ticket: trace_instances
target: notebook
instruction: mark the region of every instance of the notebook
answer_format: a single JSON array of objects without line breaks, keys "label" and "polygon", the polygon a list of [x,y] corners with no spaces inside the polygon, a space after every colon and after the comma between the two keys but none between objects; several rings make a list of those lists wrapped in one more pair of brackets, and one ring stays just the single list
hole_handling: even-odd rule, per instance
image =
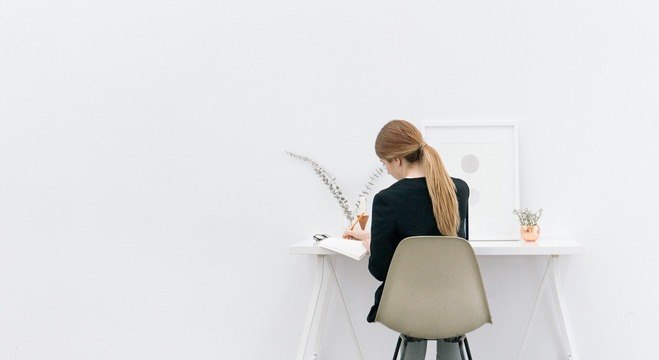
[{"label": "notebook", "polygon": [[364,246],[361,241],[356,240],[352,240],[334,237],[329,237],[317,243],[317,245],[326,249],[331,250],[357,260],[362,259],[367,252]]}]

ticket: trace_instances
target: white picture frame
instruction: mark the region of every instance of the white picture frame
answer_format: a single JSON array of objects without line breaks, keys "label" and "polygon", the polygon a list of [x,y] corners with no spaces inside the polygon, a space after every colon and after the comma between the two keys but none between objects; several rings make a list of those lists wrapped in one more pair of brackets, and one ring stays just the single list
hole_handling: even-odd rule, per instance
[{"label": "white picture frame", "polygon": [[516,122],[460,121],[429,121],[424,123],[424,140],[438,151],[451,177],[463,179],[470,186],[469,215],[469,240],[519,240],[519,225],[512,211],[519,208],[519,167],[518,144],[518,128]]}]

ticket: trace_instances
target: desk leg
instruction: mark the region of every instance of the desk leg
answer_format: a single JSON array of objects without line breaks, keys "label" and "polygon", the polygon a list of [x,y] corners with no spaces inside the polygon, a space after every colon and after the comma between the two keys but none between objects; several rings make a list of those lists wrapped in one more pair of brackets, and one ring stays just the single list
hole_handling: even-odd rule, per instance
[{"label": "desk leg", "polygon": [[[310,340],[313,337],[314,343],[312,350],[312,359],[315,360],[320,357],[320,349],[322,342],[322,335],[332,290],[333,283],[336,283],[345,310],[348,317],[353,337],[357,345],[362,360],[364,359],[363,353],[355,332],[352,320],[342,290],[338,281],[333,263],[329,255],[318,255],[316,266],[316,278],[301,340],[298,351],[297,360],[304,360]],[[327,261],[329,268],[329,273],[325,273],[325,264]],[[333,278],[333,281],[327,277]]]},{"label": "desk leg", "polygon": [[[312,359],[316,360],[316,359],[320,358],[322,339],[331,296],[333,284],[329,277],[333,276],[333,268],[332,271],[324,277],[322,291],[323,293],[320,298],[322,302],[318,305],[322,308],[320,314],[318,315],[319,319],[314,329],[315,339],[314,346],[312,349]],[[323,256],[324,262],[331,264],[331,260],[330,256]]]},{"label": "desk leg", "polygon": [[537,314],[538,307],[547,284],[549,278],[549,274],[551,270],[552,261],[550,257],[543,278],[535,303],[533,307],[531,316],[528,323],[524,334],[522,343],[517,355],[516,359],[520,360],[526,346],[528,338],[529,331],[534,321]]},{"label": "desk leg", "polygon": [[303,332],[296,360],[303,360],[306,352],[307,347],[312,330],[313,321],[316,316],[316,311],[320,298],[321,289],[323,284],[324,276],[324,269],[325,255],[318,255],[316,262],[316,272],[314,288],[313,289],[311,299],[306,318]]},{"label": "desk leg", "polygon": [[568,359],[574,360],[578,360],[576,344],[570,322],[566,304],[563,295],[560,274],[560,264],[558,255],[552,255],[553,263],[553,281],[552,283],[554,291],[554,300],[563,332],[564,337],[568,350]]},{"label": "desk leg", "polygon": [[339,294],[342,300],[345,311],[348,318],[353,338],[358,348],[361,360],[364,360],[363,352],[357,338],[353,323],[341,288],[336,274],[333,262],[331,258],[328,259],[331,272],[331,276],[333,277],[337,287],[339,291]]},{"label": "desk leg", "polygon": [[558,255],[551,255],[548,261],[542,283],[536,299],[529,322],[525,331],[521,347],[515,359],[520,360],[526,346],[529,331],[535,319],[539,305],[541,299],[551,274],[551,281],[554,292],[553,297],[559,317],[563,337],[567,344],[568,350],[568,359],[573,360],[578,360],[578,356],[576,350],[576,345],[570,324],[566,305],[562,293],[560,277],[560,264]]}]

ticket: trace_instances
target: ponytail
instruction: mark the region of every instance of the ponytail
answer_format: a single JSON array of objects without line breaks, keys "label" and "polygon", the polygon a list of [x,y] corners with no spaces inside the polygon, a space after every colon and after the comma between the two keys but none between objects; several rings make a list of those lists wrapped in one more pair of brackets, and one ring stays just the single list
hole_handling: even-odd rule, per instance
[{"label": "ponytail", "polygon": [[460,218],[455,185],[448,173],[441,158],[436,150],[432,147],[426,144],[422,144],[420,149],[422,165],[425,172],[427,185],[432,202],[433,212],[439,229],[441,234],[447,236],[456,236],[459,228]]}]

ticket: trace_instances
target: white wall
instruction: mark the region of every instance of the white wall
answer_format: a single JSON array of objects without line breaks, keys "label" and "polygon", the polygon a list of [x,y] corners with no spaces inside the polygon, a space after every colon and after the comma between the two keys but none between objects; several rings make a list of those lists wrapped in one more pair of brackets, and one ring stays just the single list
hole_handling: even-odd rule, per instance
[{"label": "white wall", "polygon": [[[300,1],[121,1],[105,2],[20,0],[0,2],[0,359],[289,359],[295,356],[313,281],[313,259],[288,255],[288,245],[316,232],[333,231],[339,222],[339,209],[308,167],[285,156],[284,149],[309,154],[335,174],[349,193],[356,194],[377,161],[371,147],[376,133],[387,120],[504,119],[520,123],[521,205],[544,208],[543,236],[573,236],[586,246],[586,255],[567,258],[563,263],[565,290],[582,359],[648,358],[657,352],[658,325],[656,267],[659,255],[653,230],[657,215],[656,137],[659,133],[657,3],[652,1],[527,1],[405,2],[359,1],[306,2]],[[496,324],[476,332],[470,341],[477,358],[510,360],[517,350],[544,266],[543,260],[512,257],[480,260]],[[367,359],[388,358],[396,335],[364,320],[377,283],[367,274],[365,261],[335,260]],[[557,325],[546,297],[528,348],[528,359],[561,359]],[[335,297],[324,343],[327,359],[357,358]]]}]

